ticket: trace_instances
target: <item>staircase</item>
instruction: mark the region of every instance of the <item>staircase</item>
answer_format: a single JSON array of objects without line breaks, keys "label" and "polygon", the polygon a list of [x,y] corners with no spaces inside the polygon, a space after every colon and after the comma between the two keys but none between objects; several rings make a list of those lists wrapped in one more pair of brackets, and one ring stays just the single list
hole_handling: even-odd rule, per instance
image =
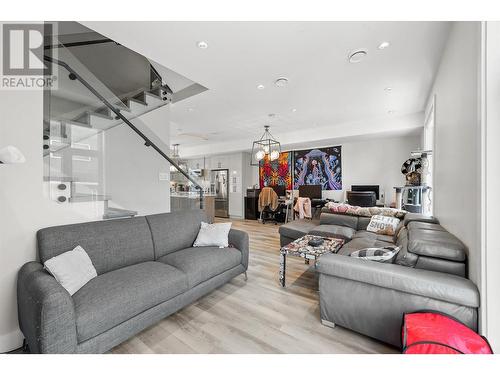
[{"label": "staircase", "polygon": [[[151,71],[141,76],[151,77],[149,81],[132,88],[127,94],[113,92],[91,72],[66,48],[62,47],[57,60],[47,55],[45,61],[52,64],[60,87],[50,92],[49,105],[45,112],[43,139],[43,151],[45,163],[45,175],[44,180],[48,183],[51,199],[61,204],[84,204],[91,201],[93,205],[98,205],[103,219],[112,219],[136,216],[138,211],[127,208],[113,206],[113,197],[106,192],[104,174],[105,137],[107,131],[118,126],[127,126],[139,136],[138,140],[151,147],[178,171],[179,167],[169,156],[169,146],[165,143],[141,121],[140,116],[164,106],[172,102],[173,92],[144,56],[144,67]],[[195,186],[199,186],[190,176],[186,176]],[[133,58],[137,61],[137,54],[133,51]],[[117,48],[115,44],[110,44],[110,48]],[[61,46],[60,42],[51,44]],[[124,47],[119,46],[122,54]],[[114,76],[115,84],[118,77]]]}]

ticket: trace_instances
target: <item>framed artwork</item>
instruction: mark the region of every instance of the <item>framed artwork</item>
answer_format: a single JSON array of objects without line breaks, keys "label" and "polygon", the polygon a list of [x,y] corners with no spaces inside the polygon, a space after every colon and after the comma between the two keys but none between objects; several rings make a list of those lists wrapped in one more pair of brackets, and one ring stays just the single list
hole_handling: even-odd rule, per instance
[{"label": "framed artwork", "polygon": [[271,161],[267,155],[259,163],[259,183],[261,188],[268,186],[270,187],[275,186],[285,186],[285,189],[290,190],[292,187],[291,164],[291,152],[282,152],[277,160]]},{"label": "framed artwork", "polygon": [[294,189],[298,189],[302,185],[321,185],[323,190],[342,190],[341,146],[334,146],[325,148],[304,150],[294,151]]}]

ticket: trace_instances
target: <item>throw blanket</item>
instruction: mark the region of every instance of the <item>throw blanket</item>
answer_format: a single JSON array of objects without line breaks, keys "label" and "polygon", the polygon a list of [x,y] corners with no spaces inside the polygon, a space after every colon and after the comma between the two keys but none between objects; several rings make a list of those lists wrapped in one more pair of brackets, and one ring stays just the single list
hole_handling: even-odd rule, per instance
[{"label": "throw blanket", "polygon": [[278,206],[278,197],[275,191],[270,187],[264,187],[260,193],[259,196],[259,200],[258,204],[259,208],[259,211],[262,212],[267,205],[272,211],[275,211]]},{"label": "throw blanket", "polygon": [[298,197],[296,203],[294,207],[294,211],[299,213],[299,218],[310,218],[312,217],[311,212],[311,202],[310,198],[306,197]]},{"label": "throw blanket", "polygon": [[401,219],[405,217],[406,211],[392,208],[380,207],[366,207],[352,206],[348,204],[328,202],[325,207],[329,209],[333,213],[347,214],[349,215],[358,216],[371,217],[375,215],[395,217]]}]

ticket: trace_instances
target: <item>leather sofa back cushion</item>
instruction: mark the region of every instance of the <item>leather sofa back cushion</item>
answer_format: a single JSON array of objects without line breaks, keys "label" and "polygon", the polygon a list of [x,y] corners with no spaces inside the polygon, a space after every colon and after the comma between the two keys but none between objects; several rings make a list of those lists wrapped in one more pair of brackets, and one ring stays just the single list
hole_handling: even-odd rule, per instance
[{"label": "leather sofa back cushion", "polygon": [[357,230],[366,230],[370,222],[371,218],[369,217],[359,217],[358,219],[358,223]]},{"label": "leather sofa back cushion", "polygon": [[83,247],[92,261],[98,275],[123,267],[147,261],[154,260],[154,249],[148,224],[144,217],[91,222],[46,228],[38,231],[37,235],[39,256],[42,263],[53,257],[74,249],[77,245]]},{"label": "leather sofa back cushion", "polygon": [[150,227],[154,245],[155,259],[157,259],[173,252],[183,249],[192,247],[200,229],[201,221],[207,221],[205,213],[200,210],[188,210],[181,212],[169,213],[145,216]]},{"label": "leather sofa back cushion", "polygon": [[429,216],[426,216],[422,214],[414,213],[407,213],[404,218],[404,226],[408,226],[409,223],[417,221],[417,222],[421,222],[439,224],[439,220],[437,218]]},{"label": "leather sofa back cushion", "polygon": [[409,229],[408,234],[408,251],[418,255],[445,259],[460,262],[466,261],[466,247],[460,240],[449,232],[443,231],[424,229]]},{"label": "leather sofa back cushion", "polygon": [[349,227],[357,231],[358,223],[358,217],[349,215],[340,214],[326,213],[322,212],[320,218],[320,225],[336,225]]}]

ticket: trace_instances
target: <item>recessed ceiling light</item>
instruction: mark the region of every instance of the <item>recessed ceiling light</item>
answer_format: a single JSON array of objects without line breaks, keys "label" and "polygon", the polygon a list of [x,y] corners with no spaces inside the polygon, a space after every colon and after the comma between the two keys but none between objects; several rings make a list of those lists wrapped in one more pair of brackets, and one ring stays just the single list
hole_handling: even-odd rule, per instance
[{"label": "recessed ceiling light", "polygon": [[298,109],[294,108],[290,110],[293,112],[296,112],[297,110]]},{"label": "recessed ceiling light", "polygon": [[389,92],[393,91],[392,90],[392,88],[391,87],[388,87],[384,88],[384,91]]},{"label": "recessed ceiling light", "polygon": [[349,62],[354,63],[358,63],[362,61],[367,55],[367,51],[362,49],[360,50],[358,50],[350,52],[348,58]]},{"label": "recessed ceiling light", "polygon": [[261,90],[265,88],[266,87],[262,84],[259,84],[257,87],[257,89]]},{"label": "recessed ceiling light", "polygon": [[194,108],[188,108],[189,113],[190,112],[193,112],[194,110]]},{"label": "recessed ceiling light", "polygon": [[379,50],[382,50],[388,48],[390,46],[390,42],[386,41],[382,42],[378,47]]},{"label": "recessed ceiling light", "polygon": [[203,49],[207,49],[208,47],[208,43],[204,41],[201,41],[197,42],[197,44],[198,48]]},{"label": "recessed ceiling light", "polygon": [[390,115],[395,113],[395,111],[391,110],[390,110],[386,113],[390,114]]},{"label": "recessed ceiling light", "polygon": [[278,87],[282,87],[286,86],[289,82],[288,78],[284,77],[280,77],[275,81],[275,85]]}]

